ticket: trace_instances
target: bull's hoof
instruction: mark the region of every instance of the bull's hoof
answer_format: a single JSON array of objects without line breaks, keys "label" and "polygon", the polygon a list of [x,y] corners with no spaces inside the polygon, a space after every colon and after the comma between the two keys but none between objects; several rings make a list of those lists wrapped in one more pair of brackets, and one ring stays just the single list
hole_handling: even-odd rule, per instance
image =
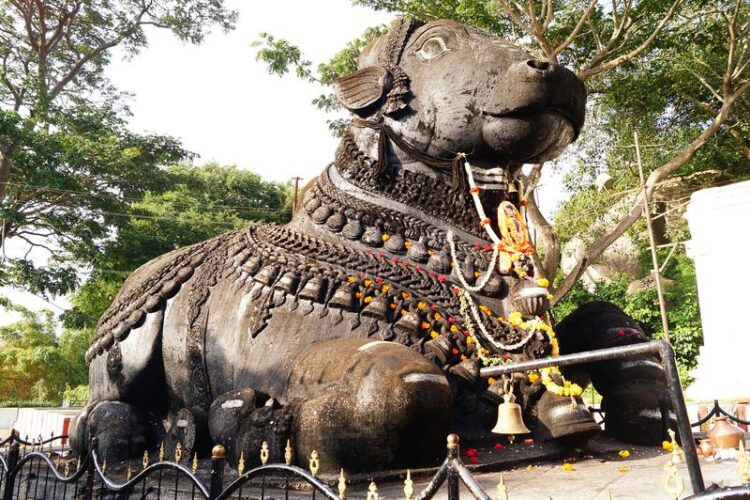
[{"label": "bull's hoof", "polygon": [[259,451],[265,441],[271,462],[282,462],[287,440],[291,438],[291,416],[294,410],[294,406],[281,407],[276,401],[251,389],[247,388],[228,392],[218,397],[211,405],[209,416],[209,425],[211,437],[214,443],[221,444],[225,447],[228,463],[233,467],[237,467],[244,454],[245,465],[253,467],[261,464]]},{"label": "bull's hoof", "polygon": [[617,439],[636,444],[654,446],[669,438],[667,432],[669,428],[676,428],[676,421],[675,416],[668,401],[668,394],[664,385],[655,380],[634,380],[627,384],[614,389],[603,398],[601,407],[605,415],[605,433]]},{"label": "bull's hoof", "polygon": [[145,450],[153,430],[144,411],[133,406],[119,401],[104,401],[87,406],[77,418],[71,438],[71,443],[75,449],[81,453],[86,453],[95,438],[97,443],[97,452],[101,460],[106,460],[111,463],[141,456]]},{"label": "bull's hoof", "polygon": [[545,390],[537,404],[536,409],[529,423],[534,437],[539,441],[556,440],[573,445],[578,445],[582,444],[602,429],[596,422],[591,413],[580,398],[574,398],[558,396]]}]

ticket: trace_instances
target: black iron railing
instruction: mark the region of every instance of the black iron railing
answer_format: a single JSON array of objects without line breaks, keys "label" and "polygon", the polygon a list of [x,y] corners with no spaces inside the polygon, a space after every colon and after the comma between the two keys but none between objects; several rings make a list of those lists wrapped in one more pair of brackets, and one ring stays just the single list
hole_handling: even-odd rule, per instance
[{"label": "black iron railing", "polygon": [[[129,465],[124,481],[115,479],[98,455],[96,441],[91,442],[90,451],[84,458],[66,456],[65,448],[55,449],[53,443],[58,440],[64,443],[68,436],[52,436],[46,440],[32,441],[21,439],[14,431],[10,437],[0,442],[0,491],[2,500],[37,498],[90,500],[94,498],[158,498],[222,500],[233,498],[244,498],[243,489],[253,498],[266,499],[270,490],[274,492],[273,498],[279,498],[278,491],[288,500],[291,491],[298,499],[303,489],[315,500],[317,495],[329,500],[340,500],[346,497],[346,482],[342,471],[337,492],[316,476],[317,464],[308,471],[290,464],[266,464],[262,454],[263,465],[245,472],[225,486],[224,481],[225,460],[223,446],[214,447],[209,471],[199,471],[197,458],[190,469],[177,461],[163,461],[163,454],[158,461],[150,465],[145,461],[141,470],[133,476]],[[739,498],[750,493],[748,486],[725,489],[705,488],[691,428],[704,422],[713,416],[725,415],[740,423],[747,422],[727,414],[717,403],[707,416],[692,425],[689,421],[672,348],[667,342],[654,341],[640,344],[515,363],[481,369],[481,376],[486,377],[535,370],[552,366],[559,367],[654,354],[658,355],[664,368],[690,477],[694,498]],[[462,482],[474,498],[485,500],[492,498],[478,483],[460,459],[458,436],[451,434],[448,438],[447,457],[429,483],[421,492],[414,494],[410,475],[406,479],[404,493],[409,500],[425,500],[434,497],[445,485],[449,500],[457,500]],[[31,446],[31,452],[21,455],[21,448]],[[373,482],[368,498],[376,498],[371,489],[376,488]]]},{"label": "black iron railing", "polygon": [[480,372],[482,377],[494,377],[511,373],[537,370],[553,366],[559,367],[618,359],[636,358],[651,354],[659,357],[664,370],[677,423],[679,437],[685,452],[685,456],[693,492],[698,493],[705,491],[704,482],[698,459],[697,453],[678,372],[673,348],[667,341],[652,341],[633,345],[589,351],[549,358],[539,359],[491,367],[482,368]]},{"label": "black iron railing", "polygon": [[736,423],[746,425],[750,425],[750,421],[745,420],[738,417],[728,412],[721,407],[718,400],[714,400],[714,405],[710,411],[706,415],[695,422],[691,423],[691,427],[695,427],[700,426],[709,421],[712,417],[726,416],[730,420]]},{"label": "black iron railing", "polygon": [[[243,488],[251,489],[253,498],[267,499],[267,492],[281,492],[286,499],[292,491],[297,499],[301,490],[309,491],[313,500],[319,495],[328,500],[337,500],[341,497],[312,473],[290,464],[269,464],[257,467],[241,475],[224,487],[225,456],[223,446],[214,446],[209,473],[197,469],[197,458],[192,468],[176,462],[161,460],[152,464],[144,463],[142,470],[133,475],[129,464],[124,482],[107,471],[107,464],[98,456],[96,440],[92,441],[89,453],[79,461],[76,457],[63,459],[61,450],[55,451],[48,445],[53,439],[37,442],[20,439],[14,431],[10,437],[2,441],[5,451],[0,453],[0,496],[1,500],[36,499],[78,499],[89,500],[97,498],[157,498],[223,500],[233,498],[243,498]],[[21,454],[22,447],[33,446],[32,451]]]}]

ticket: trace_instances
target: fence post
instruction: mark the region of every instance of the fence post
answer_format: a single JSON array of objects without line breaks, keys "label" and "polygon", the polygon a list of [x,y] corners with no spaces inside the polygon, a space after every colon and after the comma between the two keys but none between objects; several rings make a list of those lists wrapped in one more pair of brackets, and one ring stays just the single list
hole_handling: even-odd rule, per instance
[{"label": "fence post", "polygon": [[[90,443],[88,454],[88,460],[85,485],[83,493],[83,500],[91,500],[94,496],[94,481],[96,472],[95,470],[94,457],[93,453],[98,447],[98,438],[93,438]],[[84,458],[79,457],[79,460]]]},{"label": "fence post", "polygon": [[674,350],[670,343],[662,340],[659,344],[659,352],[662,364],[670,391],[671,400],[676,419],[681,444],[685,453],[686,464],[689,472],[693,494],[701,493],[706,490],[704,482],[693,435],[677,368]]},{"label": "fence post", "polygon": [[221,445],[215,445],[212,450],[209,496],[209,500],[214,500],[219,496],[223,489],[223,478],[225,463],[225,448]]},{"label": "fence post", "polygon": [[16,467],[19,459],[20,449],[19,441],[16,441],[17,436],[16,431],[13,430],[11,435],[12,437],[12,441],[9,448],[7,464],[8,466],[8,471],[6,475],[4,489],[4,494],[3,496],[4,500],[12,500],[13,492],[16,476],[18,471],[14,470]]},{"label": "fence post", "polygon": [[447,438],[448,460],[449,465],[447,474],[448,490],[448,500],[459,500],[459,481],[458,472],[455,466],[455,462],[458,460],[459,454],[459,436],[455,434],[450,434]]}]

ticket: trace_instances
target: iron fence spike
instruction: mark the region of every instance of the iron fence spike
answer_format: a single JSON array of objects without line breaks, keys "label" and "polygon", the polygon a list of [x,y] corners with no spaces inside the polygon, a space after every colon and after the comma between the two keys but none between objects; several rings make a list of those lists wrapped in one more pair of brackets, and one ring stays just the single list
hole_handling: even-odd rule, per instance
[{"label": "iron fence spike", "polygon": [[737,472],[739,473],[741,482],[744,484],[750,483],[750,455],[749,457],[745,450],[744,438],[740,440],[739,447],[739,454],[737,460]]},{"label": "iron fence spike", "polygon": [[345,499],[346,495],[346,479],[344,475],[344,472],[343,467],[340,471],[340,473],[338,481],[338,490],[340,499]]},{"label": "iron fence spike", "polygon": [[285,458],[286,465],[291,465],[292,459],[292,449],[290,439],[288,439],[287,442],[285,450],[284,458]]},{"label": "iron fence spike", "polygon": [[410,472],[410,469],[407,469],[407,473],[406,478],[404,482],[404,492],[406,500],[412,500],[414,492],[413,483]]},{"label": "iron fence spike", "polygon": [[317,451],[313,450],[310,457],[309,462],[309,469],[313,476],[316,476],[319,469],[319,456]]},{"label": "iron fence spike", "polygon": [[678,500],[684,489],[684,481],[680,475],[676,465],[673,461],[670,455],[670,459],[666,465],[665,468],[666,473],[662,481],[664,489],[669,496],[670,499],[674,500]]},{"label": "iron fence spike", "polygon": [[366,500],[379,500],[379,496],[377,487],[374,481],[372,481],[369,486],[368,489]]},{"label": "iron fence spike", "polygon": [[504,475],[502,474],[501,473],[499,482],[497,486],[498,496],[498,500],[507,500],[509,499],[507,491],[507,487],[504,482]]}]

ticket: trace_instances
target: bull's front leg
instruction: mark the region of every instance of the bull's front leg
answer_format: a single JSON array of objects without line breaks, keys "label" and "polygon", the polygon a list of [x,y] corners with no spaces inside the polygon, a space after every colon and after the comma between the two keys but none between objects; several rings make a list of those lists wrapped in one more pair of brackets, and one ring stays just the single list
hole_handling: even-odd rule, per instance
[{"label": "bull's front leg", "polygon": [[[601,405],[605,415],[605,432],[617,438],[630,442],[649,445],[655,445],[668,438],[667,429],[675,426],[665,374],[656,356],[644,356],[637,359],[620,359],[595,363],[577,368],[578,376],[571,374],[572,379],[583,376],[590,379],[596,389],[603,397]],[[561,321],[556,328],[562,354],[642,343],[649,340],[636,322],[616,306],[607,302],[597,301],[583,305]]]},{"label": "bull's front leg", "polygon": [[438,368],[416,351],[395,343],[357,339],[336,339],[315,343],[302,353],[290,376],[287,395],[283,403],[251,389],[231,391],[218,397],[211,406],[209,418],[212,441],[226,447],[229,464],[236,467],[242,454],[246,466],[257,466],[262,442],[268,443],[270,461],[283,461],[286,445],[289,439],[297,463],[305,464],[313,451],[319,453],[321,470],[335,471],[344,468],[351,472],[405,466],[436,465],[443,456],[445,437],[450,429],[452,414],[452,396],[448,381]]},{"label": "bull's front leg", "polygon": [[369,470],[403,466],[436,465],[442,457],[445,437],[449,431],[452,418],[452,395],[447,379],[437,367],[416,351],[395,343],[354,339],[337,339],[313,344],[301,357],[290,377],[290,394],[302,401],[294,419],[294,432],[298,456],[307,457],[314,449],[320,454],[322,467],[331,470]]}]

